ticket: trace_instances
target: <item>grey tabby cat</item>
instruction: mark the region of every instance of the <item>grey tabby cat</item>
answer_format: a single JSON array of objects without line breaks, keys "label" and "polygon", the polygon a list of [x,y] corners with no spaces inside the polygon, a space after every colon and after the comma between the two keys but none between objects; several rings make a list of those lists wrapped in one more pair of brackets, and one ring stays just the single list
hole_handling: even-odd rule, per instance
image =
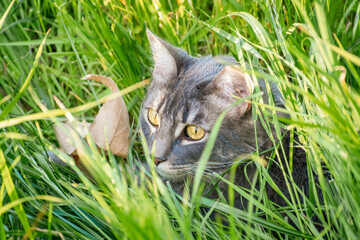
[{"label": "grey tabby cat", "polygon": [[[235,101],[234,95],[243,98],[251,95],[253,91],[253,84],[247,81],[244,74],[233,66],[225,66],[224,61],[230,59],[209,56],[201,58],[191,57],[184,51],[171,45],[153,34],[147,31],[154,59],[153,80],[148,89],[141,113],[141,127],[150,150],[155,147],[155,158],[156,171],[164,181],[169,181],[176,192],[183,194],[185,180],[195,174],[197,164],[209,136],[211,130],[218,116]],[[256,151],[256,145],[254,123],[252,116],[251,104],[243,101],[228,112],[222,124],[216,140],[215,146],[208,163],[206,172],[216,172],[222,175],[231,165],[233,160],[240,156],[249,155]],[[304,189],[308,192],[306,161],[305,153],[295,147],[294,152],[294,169],[293,176],[297,185]],[[257,168],[254,162],[244,162],[237,167],[235,181],[238,186],[250,188],[249,180],[246,175],[252,180]],[[278,166],[280,161],[276,159],[268,170],[274,181],[283,193],[288,197],[288,192],[282,172]],[[257,137],[260,152],[274,147],[261,123],[256,121]],[[269,199],[283,206],[285,202],[269,185],[266,190]],[[277,105],[283,107],[283,99],[276,85],[272,85],[272,92]],[[268,104],[268,97],[264,81],[259,81],[260,88],[263,93],[263,101]],[[237,195],[234,206],[241,208],[246,206],[246,201]],[[226,198],[228,186],[224,182],[220,182],[219,186]],[[288,146],[288,137],[284,137],[284,145]],[[214,198],[218,196],[215,190],[210,196]],[[284,149],[287,155],[288,149]]]}]

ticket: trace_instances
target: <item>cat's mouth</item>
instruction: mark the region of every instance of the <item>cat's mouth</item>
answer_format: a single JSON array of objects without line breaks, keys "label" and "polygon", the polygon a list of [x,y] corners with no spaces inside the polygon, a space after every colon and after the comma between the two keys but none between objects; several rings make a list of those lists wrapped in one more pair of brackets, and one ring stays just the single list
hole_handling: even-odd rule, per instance
[{"label": "cat's mouth", "polygon": [[171,166],[168,161],[165,161],[156,166],[156,172],[165,180],[176,181],[180,181],[184,179],[188,174],[188,172],[184,169],[179,168],[175,168]]}]

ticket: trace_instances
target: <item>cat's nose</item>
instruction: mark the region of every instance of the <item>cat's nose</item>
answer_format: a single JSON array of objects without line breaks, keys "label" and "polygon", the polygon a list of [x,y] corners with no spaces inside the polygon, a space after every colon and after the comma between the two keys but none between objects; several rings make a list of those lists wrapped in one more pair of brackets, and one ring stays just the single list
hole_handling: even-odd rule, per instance
[{"label": "cat's nose", "polygon": [[155,157],[154,162],[157,167],[160,163],[161,163],[167,160],[163,157]]}]

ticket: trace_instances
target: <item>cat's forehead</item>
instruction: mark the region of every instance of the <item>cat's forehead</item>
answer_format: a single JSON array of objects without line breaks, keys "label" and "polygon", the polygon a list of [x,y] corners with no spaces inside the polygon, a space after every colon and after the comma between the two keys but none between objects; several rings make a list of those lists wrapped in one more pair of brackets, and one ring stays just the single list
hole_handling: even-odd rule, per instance
[{"label": "cat's forehead", "polygon": [[207,56],[209,57],[199,58],[191,63],[193,64],[185,65],[178,70],[178,79],[176,79],[179,83],[183,83],[184,87],[186,86],[189,88],[193,87],[193,85],[197,85],[204,82],[210,82],[215,76],[219,72],[224,68],[224,65],[219,62],[214,58]]},{"label": "cat's forehead", "polygon": [[192,58],[192,61],[180,65],[178,69],[177,78],[172,79],[168,79],[162,86],[159,90],[167,92],[167,96],[168,94],[175,95],[181,100],[181,96],[185,97],[192,99],[201,98],[201,91],[207,84],[211,82],[214,78],[225,66],[220,63],[214,58],[207,56],[209,57],[197,58]]},{"label": "cat's forehead", "polygon": [[183,64],[178,70],[178,75],[176,79],[168,79],[168,81],[164,83],[157,83],[155,80],[151,85],[149,89],[147,98],[145,102],[146,107],[154,108],[166,119],[181,122],[200,122],[206,115],[204,107],[206,103],[204,103],[206,97],[202,91],[224,67],[223,65],[211,57],[206,57],[202,58],[198,58],[186,64]]},{"label": "cat's forehead", "polygon": [[198,115],[201,108],[202,97],[199,93],[198,89],[187,86],[181,83],[174,87],[173,89],[169,88],[160,95],[154,99],[157,104],[156,108],[160,114],[162,119],[171,122],[180,123],[193,122]]}]

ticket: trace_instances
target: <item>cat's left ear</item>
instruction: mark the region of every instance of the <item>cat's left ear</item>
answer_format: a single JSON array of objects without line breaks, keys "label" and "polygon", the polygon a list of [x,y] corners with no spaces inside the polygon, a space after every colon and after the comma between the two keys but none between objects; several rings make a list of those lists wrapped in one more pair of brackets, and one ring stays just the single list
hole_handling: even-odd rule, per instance
[{"label": "cat's left ear", "polygon": [[[254,89],[254,85],[251,79],[247,79],[244,74],[238,69],[234,66],[227,66],[218,73],[207,87],[207,88],[212,89],[212,97],[211,101],[215,101],[215,103],[223,105],[223,107],[227,107],[234,102],[238,100],[236,97],[240,98],[244,98],[248,97],[252,94]],[[238,116],[242,116],[247,111],[251,108],[251,104],[244,101],[235,106],[230,112]]]},{"label": "cat's left ear", "polygon": [[177,77],[177,71],[178,67],[182,64],[183,60],[188,57],[187,53],[183,50],[179,48],[173,46],[160,38],[148,30],[147,29],[147,34],[151,47],[155,64],[153,73],[154,75],[154,79],[159,82],[163,82]]}]

